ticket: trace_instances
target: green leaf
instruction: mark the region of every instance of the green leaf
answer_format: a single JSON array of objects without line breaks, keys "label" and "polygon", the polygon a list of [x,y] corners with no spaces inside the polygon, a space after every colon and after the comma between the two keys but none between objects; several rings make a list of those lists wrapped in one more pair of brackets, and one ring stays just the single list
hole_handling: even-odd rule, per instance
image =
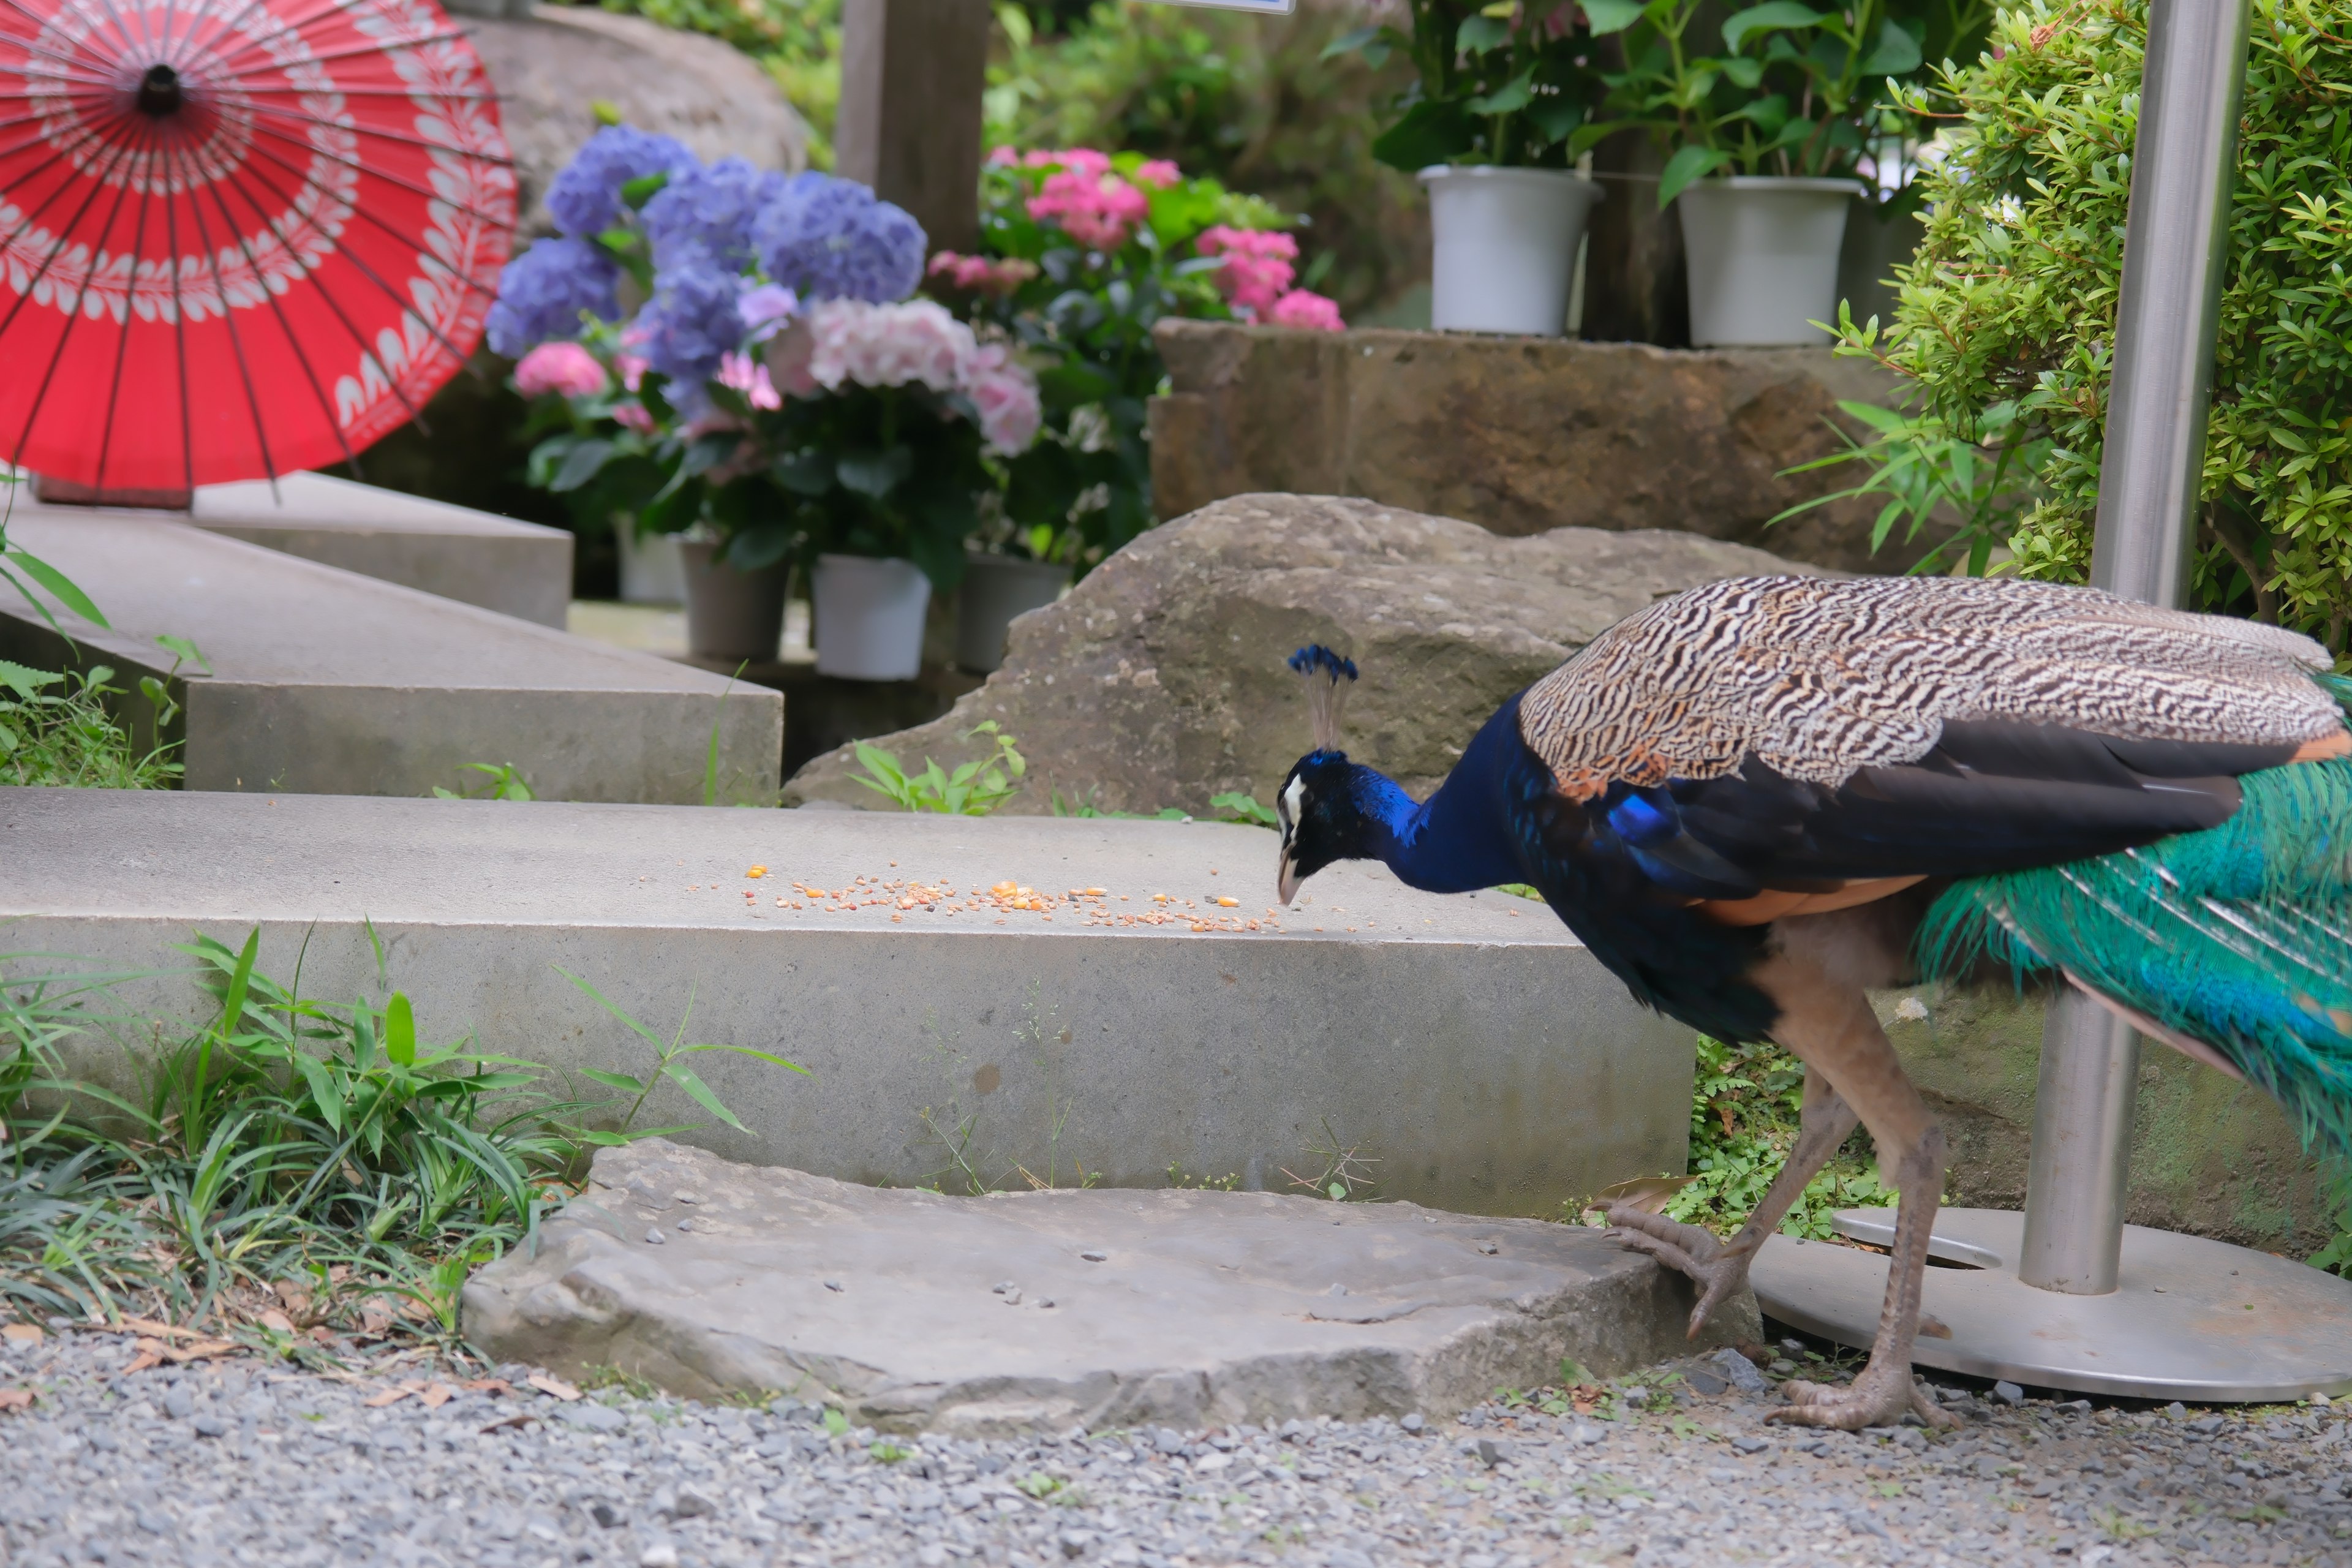
[{"label": "green leaf", "polygon": [[1716,149],[1697,146],[1686,146],[1678,150],[1668,161],[1661,175],[1658,202],[1661,211],[1693,182],[1729,163],[1731,160],[1728,154]]},{"label": "green leaf", "polygon": [[16,690],[21,697],[28,700],[36,698],[40,688],[61,680],[65,678],[59,673],[37,670],[0,658],[0,682]]},{"label": "green leaf", "polygon": [[1883,23],[1874,49],[1857,69],[1864,78],[1902,77],[1918,69],[1923,61],[1919,41],[1889,16]]},{"label": "green leaf", "polygon": [[681,1055],[703,1051],[726,1051],[755,1058],[806,1076],[813,1076],[810,1069],[769,1052],[740,1045],[702,1043],[687,1046],[677,1054]]},{"label": "green leaf", "polygon": [[222,1000],[222,1012],[217,1032],[225,1035],[235,1028],[241,1020],[257,952],[258,926],[252,929],[236,959]]},{"label": "green leaf", "polygon": [[836,461],[838,481],[844,488],[877,500],[884,499],[913,472],[914,455],[911,447],[902,443],[878,452],[869,449],[843,453]]},{"label": "green leaf", "polygon": [[1413,105],[1399,121],[1372,143],[1372,153],[1378,161],[1408,173],[1450,161],[1475,145],[1475,123],[1464,104],[1457,101],[1423,101]]},{"label": "green leaf", "polygon": [[1384,30],[1380,25],[1365,25],[1350,29],[1325,47],[1318,57],[1319,61],[1328,61],[1343,55],[1361,50],[1380,37]]},{"label": "green leaf", "polygon": [[1584,0],[1583,8],[1592,36],[1599,37],[1621,32],[1641,19],[1646,7],[1640,0]]},{"label": "green leaf", "polygon": [[153,640],[181,662],[194,665],[208,677],[214,672],[209,662],[192,640],[171,634],[158,634]]},{"label": "green leaf", "polygon": [[604,1086],[633,1094],[643,1093],[646,1086],[643,1080],[619,1072],[604,1069],[584,1068],[580,1069],[583,1076]]},{"label": "green leaf", "polygon": [[1726,50],[1737,53],[1748,37],[1759,31],[1817,26],[1828,19],[1827,15],[1791,0],[1768,0],[1764,3],[1737,13],[1725,21],[1721,29]]},{"label": "green leaf", "polygon": [[663,1064],[662,1072],[688,1092],[696,1101],[730,1126],[744,1131],[749,1131],[719,1100],[702,1079],[682,1062],[672,1060]]},{"label": "green leaf", "polygon": [[581,441],[572,447],[547,487],[557,493],[579,489],[594,476],[613,454],[615,446],[612,441],[593,438]]},{"label": "green leaf", "polygon": [[1495,92],[1470,100],[1466,107],[1475,113],[1492,116],[1512,113],[1527,107],[1533,98],[1533,86],[1536,68],[1532,66]]},{"label": "green leaf", "polygon": [[43,586],[72,613],[105,630],[113,628],[85,593],[62,573],[29,552],[12,545],[5,550],[5,557]]},{"label": "green leaf", "polygon": [[667,1043],[645,1026],[604,997],[593,984],[558,965],[551,965],[555,971],[634,1032],[655,1046],[657,1050],[667,1050]]},{"label": "green leaf", "polygon": [[341,1136],[344,1102],[339,1087],[326,1067],[315,1058],[297,1050],[290,1058],[309,1088],[313,1104],[331,1132],[338,1137]]},{"label": "green leaf", "polygon": [[396,1065],[406,1067],[414,1062],[416,1053],[416,1035],[412,1005],[404,993],[394,991],[387,1001],[384,1011],[384,1048],[387,1058]]},{"label": "green leaf", "polygon": [[1481,15],[1475,15],[1464,19],[1457,30],[1455,39],[1456,55],[1475,54],[1508,45],[1510,38],[1510,29],[1507,21]]}]

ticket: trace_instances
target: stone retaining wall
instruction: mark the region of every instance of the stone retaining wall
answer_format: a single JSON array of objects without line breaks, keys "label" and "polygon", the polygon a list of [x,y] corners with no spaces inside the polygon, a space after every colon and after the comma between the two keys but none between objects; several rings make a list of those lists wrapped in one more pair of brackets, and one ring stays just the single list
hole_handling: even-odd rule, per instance
[{"label": "stone retaining wall", "polygon": [[1846,571],[1895,573],[1913,563],[1929,542],[1873,554],[1867,546],[1875,503],[1845,501],[1768,527],[1785,508],[1856,484],[1862,472],[1849,466],[1785,478],[1785,470],[1841,449],[1839,401],[1892,404],[1900,394],[1898,379],[1866,362],[1835,357],[1828,349],[1677,351],[1636,344],[1381,330],[1328,334],[1169,319],[1154,329],[1172,387],[1150,405],[1155,506],[1167,520],[1230,496],[1271,491],[1361,497],[1391,506],[1469,521],[1502,535],[1529,535],[1565,526],[1622,530],[1673,529],[1753,545],[1790,559]]}]

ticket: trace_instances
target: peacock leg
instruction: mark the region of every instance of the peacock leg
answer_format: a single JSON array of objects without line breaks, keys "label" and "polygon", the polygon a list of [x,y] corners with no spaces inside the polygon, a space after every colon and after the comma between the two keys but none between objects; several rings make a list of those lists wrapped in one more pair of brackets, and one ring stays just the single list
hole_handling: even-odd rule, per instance
[{"label": "peacock leg", "polygon": [[1814,952],[1791,941],[1752,974],[1781,1008],[1773,1037],[1827,1079],[1873,1134],[1884,1174],[1901,1196],[1881,1321],[1865,1369],[1845,1388],[1793,1380],[1783,1385],[1791,1405],[1770,1413],[1767,1419],[1852,1430],[1895,1424],[1906,1412],[1915,1412],[1932,1427],[1957,1426],[1914,1382],[1911,1364],[1931,1234],[1948,1161],[1945,1138],[1878,1024],[1864,992],[1831,954]]},{"label": "peacock leg", "polygon": [[1799,1139],[1770,1187],[1731,1241],[1720,1243],[1709,1231],[1618,1203],[1608,1211],[1612,1237],[1687,1275],[1702,1291],[1689,1319],[1688,1337],[1696,1339],[1715,1309],[1746,1289],[1752,1258],[1811,1182],[1853,1130],[1858,1119],[1819,1069],[1809,1068],[1805,1080]]}]

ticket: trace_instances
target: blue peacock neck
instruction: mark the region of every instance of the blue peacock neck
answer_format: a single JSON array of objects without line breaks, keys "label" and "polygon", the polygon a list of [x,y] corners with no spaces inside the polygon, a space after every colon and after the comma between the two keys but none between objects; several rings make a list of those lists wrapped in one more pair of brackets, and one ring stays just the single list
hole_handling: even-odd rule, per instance
[{"label": "blue peacock neck", "polygon": [[1524,879],[1503,803],[1506,766],[1518,745],[1516,701],[1507,704],[1484,726],[1444,784],[1426,802],[1415,802],[1399,784],[1368,766],[1353,764],[1350,776],[1353,796],[1365,822],[1362,855],[1383,861],[1407,885],[1433,892],[1465,892]]}]

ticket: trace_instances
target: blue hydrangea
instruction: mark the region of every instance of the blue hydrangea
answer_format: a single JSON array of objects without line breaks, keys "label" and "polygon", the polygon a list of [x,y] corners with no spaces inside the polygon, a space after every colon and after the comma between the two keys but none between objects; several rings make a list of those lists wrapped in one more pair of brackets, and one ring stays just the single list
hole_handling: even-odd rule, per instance
[{"label": "blue hydrangea", "polygon": [[614,258],[587,241],[567,237],[541,240],[502,268],[497,300],[488,314],[486,326],[490,347],[498,353],[517,359],[544,340],[571,337],[580,331],[583,311],[610,321],[619,316],[616,289],[621,270]]},{"label": "blue hydrangea", "polygon": [[634,328],[648,364],[675,381],[694,384],[716,375],[722,355],[740,348],[746,329],[737,305],[741,293],[740,275],[719,265],[709,252],[688,243],[679,245],[670,264],[656,271],[653,297],[638,315]]},{"label": "blue hydrangea", "polygon": [[546,200],[549,212],[562,235],[589,239],[618,225],[625,215],[620,191],[628,183],[658,174],[676,178],[700,168],[693,153],[673,138],[624,125],[604,128],[592,137],[550,185]]},{"label": "blue hydrangea", "polygon": [[770,279],[796,289],[803,300],[850,299],[882,304],[905,299],[920,284],[927,240],[919,225],[900,207],[878,200],[869,188],[851,181],[810,172],[792,178],[761,213],[751,234],[758,256]]},{"label": "blue hydrangea", "polygon": [[698,246],[719,265],[738,272],[748,268],[753,258],[751,237],[753,224],[762,206],[781,196],[788,182],[785,175],[759,170],[740,157],[733,157],[677,176],[643,208],[640,219],[652,242],[656,265],[667,264],[686,246]]}]

